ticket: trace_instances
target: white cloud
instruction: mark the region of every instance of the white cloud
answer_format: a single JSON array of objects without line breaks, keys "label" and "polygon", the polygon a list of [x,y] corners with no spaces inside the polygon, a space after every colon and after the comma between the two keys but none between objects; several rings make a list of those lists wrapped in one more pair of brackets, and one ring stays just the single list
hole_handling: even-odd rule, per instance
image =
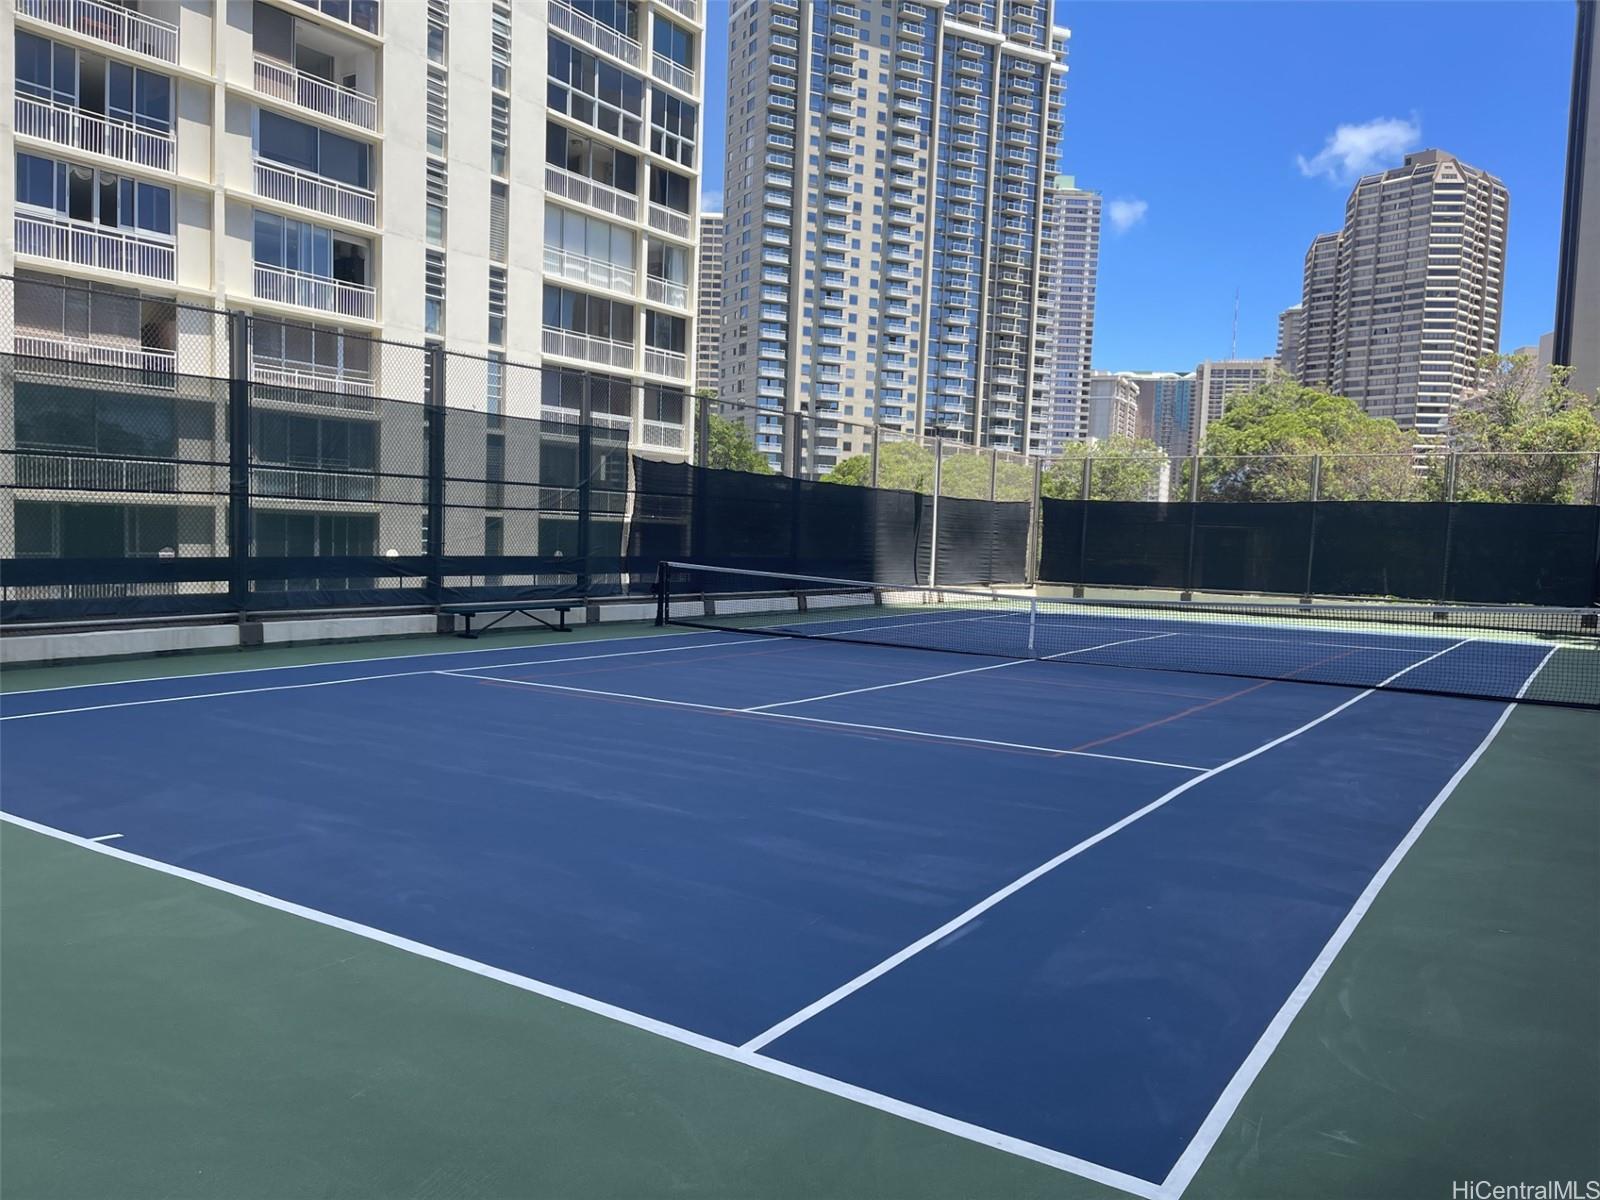
[{"label": "white cloud", "polygon": [[1405,153],[1419,144],[1421,136],[1420,122],[1414,114],[1410,119],[1392,118],[1377,118],[1362,124],[1342,124],[1328,137],[1322,150],[1309,159],[1297,154],[1298,169],[1308,178],[1323,177],[1340,184],[1352,182],[1360,176],[1396,165]]},{"label": "white cloud", "polygon": [[1115,199],[1108,204],[1108,215],[1114,231],[1119,234],[1124,233],[1144,219],[1149,206],[1146,201],[1139,199]]},{"label": "white cloud", "polygon": [[701,193],[701,212],[721,212],[723,203],[723,192],[719,190],[706,190]]}]

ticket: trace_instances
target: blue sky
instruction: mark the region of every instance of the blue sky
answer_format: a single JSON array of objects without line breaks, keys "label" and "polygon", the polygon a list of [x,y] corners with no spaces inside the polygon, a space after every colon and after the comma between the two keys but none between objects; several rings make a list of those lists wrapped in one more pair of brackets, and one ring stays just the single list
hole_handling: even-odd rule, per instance
[{"label": "blue sky", "polygon": [[[1274,351],[1277,312],[1299,299],[1302,256],[1314,234],[1339,228],[1352,174],[1398,164],[1407,149],[1440,147],[1503,178],[1511,194],[1503,348],[1534,343],[1552,324],[1574,18],[1571,0],[1383,0],[1056,0],[1057,21],[1073,30],[1062,169],[1106,197],[1094,360],[1097,369],[1190,369],[1198,360],[1228,355],[1235,288],[1240,292],[1239,352],[1249,357]],[[708,44],[706,192],[721,193],[728,4],[711,0]],[[1409,62],[1397,47],[1427,46],[1427,56]]]}]

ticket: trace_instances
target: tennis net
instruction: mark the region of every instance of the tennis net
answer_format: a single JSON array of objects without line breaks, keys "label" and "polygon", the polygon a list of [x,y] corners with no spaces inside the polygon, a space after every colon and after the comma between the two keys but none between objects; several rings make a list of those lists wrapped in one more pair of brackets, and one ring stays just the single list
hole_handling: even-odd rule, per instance
[{"label": "tennis net", "polygon": [[1042,598],[1019,591],[941,588],[793,575],[682,563],[662,563],[657,582],[657,624],[1022,659],[1313,683],[1600,709],[1600,626],[1595,609],[1339,603],[1320,604]]}]

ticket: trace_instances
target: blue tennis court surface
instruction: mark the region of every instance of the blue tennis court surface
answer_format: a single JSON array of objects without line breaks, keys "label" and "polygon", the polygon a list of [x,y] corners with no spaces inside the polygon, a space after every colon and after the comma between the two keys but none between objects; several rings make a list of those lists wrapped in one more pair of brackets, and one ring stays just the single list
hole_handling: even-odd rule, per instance
[{"label": "blue tennis court surface", "polygon": [[[1052,663],[720,631],[182,677],[3,696],[8,813],[85,839],[119,835],[115,847],[557,987],[742,1059],[1147,1195],[1183,1177],[1271,1043],[1271,1027],[1399,848],[1505,717],[1504,703],[1094,663],[1095,648],[1121,640],[1159,657],[1166,629],[1087,622],[1050,628]],[[1471,668],[1472,640],[1380,636],[1293,648],[1308,661],[1382,661],[1383,673]],[[1514,660],[1530,679],[1549,653],[1531,644]]]}]

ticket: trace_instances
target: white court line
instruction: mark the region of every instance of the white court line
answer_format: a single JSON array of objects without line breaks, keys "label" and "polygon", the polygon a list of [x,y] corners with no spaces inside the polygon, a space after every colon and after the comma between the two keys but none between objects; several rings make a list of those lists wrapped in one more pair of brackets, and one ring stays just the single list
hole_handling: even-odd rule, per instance
[{"label": "white court line", "polygon": [[0,820],[51,838],[174,877],[516,988],[777,1077],[1083,1178],[1132,1193],[1144,1200],[1159,1200],[1156,1185],[1103,1166],[819,1074],[743,1050],[738,1047],[560,987],[223,880],[86,839],[1,811]]},{"label": "white court line", "polygon": [[[186,673],[122,680],[109,680],[44,688],[29,688],[0,693],[0,699],[89,688],[102,688],[274,671],[305,670],[363,664],[428,659],[445,656],[497,653],[510,653],[532,647],[500,646],[386,655],[319,662],[282,664],[270,666],[244,666],[227,670]],[[617,633],[616,640],[642,641],[660,638],[721,635],[724,631],[709,628],[681,629],[670,633],[638,634]],[[725,644],[721,642],[704,642],[707,646]],[[593,638],[595,641],[612,639]]]},{"label": "white court line", "polygon": [[125,835],[121,833],[111,833],[88,839],[93,842],[101,843],[120,839]]},{"label": "white court line", "polygon": [[[214,692],[150,698],[35,712],[0,715],[0,722],[105,710],[261,693],[324,687],[375,680],[458,673],[436,669],[415,670]],[[589,655],[567,655],[554,659],[544,658],[462,670],[490,670],[625,657],[714,649],[741,644],[768,644],[761,637],[645,650],[618,651]]]},{"label": "white court line", "polygon": [[[1457,786],[1481,758],[1517,706],[1515,701],[1508,704],[1480,743],[1421,814],[1375,874],[1283,1004],[1221,1094],[1160,1187],[1161,1200],[1178,1200],[1216,1144],[1247,1092],[1391,876]],[[1516,693],[1519,701],[1559,647],[1552,647]]]},{"label": "white court line", "polygon": [[921,938],[744,1043],[741,1048],[754,1053],[953,933],[1018,891],[1125,828],[1160,809],[1185,792],[1304,733],[1373,694],[1376,689],[1367,689],[1318,717],[1246,753],[1192,777],[1141,808],[1129,814],[1050,859],[985,898]]},{"label": "white court line", "polygon": [[[1463,638],[1444,648],[1419,660],[1392,674],[1376,685],[1376,688],[1383,688],[1413,670],[1473,641],[1473,638]],[[1524,689],[1528,686],[1525,681]],[[1542,669],[1542,661],[1539,668]]]},{"label": "white court line", "polygon": [[756,711],[659,697],[441,669],[436,674],[480,682],[488,682],[602,698],[628,701],[708,712],[729,716],[794,721],[858,732],[892,733],[932,741],[977,745],[985,747],[1027,751],[1059,756],[1080,757],[1160,767],[1200,773],[1209,769],[1187,764],[934,732],[929,731],[813,717],[793,713]]},{"label": "white court line", "polygon": [[[907,686],[981,672],[1020,666],[1035,659],[1019,659],[1011,661],[848,690],[822,695],[744,708],[738,711],[749,713],[760,713],[783,707],[810,703],[853,695]],[[1180,636],[1175,633],[1163,633],[1123,639],[1045,656],[1046,660],[1058,659],[1133,642]]]}]

